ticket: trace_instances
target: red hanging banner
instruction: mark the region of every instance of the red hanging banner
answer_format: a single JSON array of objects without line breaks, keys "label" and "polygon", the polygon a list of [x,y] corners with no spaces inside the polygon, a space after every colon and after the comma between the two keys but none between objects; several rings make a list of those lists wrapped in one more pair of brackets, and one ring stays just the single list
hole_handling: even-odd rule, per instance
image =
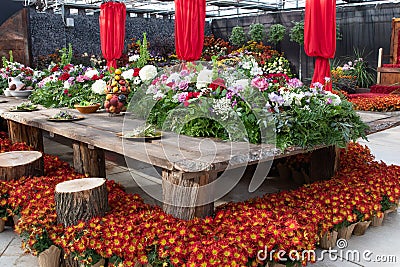
[{"label": "red hanging banner", "polygon": [[206,0],[175,0],[175,46],[177,55],[180,60],[191,61],[200,59],[203,47],[204,39],[205,16],[206,12]]},{"label": "red hanging banner", "polygon": [[[336,49],[336,0],[306,0],[305,18],[304,27],[304,47],[305,51],[308,56],[317,57],[315,63],[314,73],[312,81],[313,83],[318,82],[325,84],[325,77],[331,77],[330,70],[329,59],[334,57]],[[332,91],[332,84],[328,83],[324,90]]]},{"label": "red hanging banner", "polygon": [[126,7],[124,3],[112,2],[108,2],[101,4],[100,9],[99,24],[100,22],[100,31],[101,47],[104,58],[107,60],[107,64],[108,68],[117,68],[116,60],[120,58],[122,54],[124,47],[125,31],[126,11]]}]

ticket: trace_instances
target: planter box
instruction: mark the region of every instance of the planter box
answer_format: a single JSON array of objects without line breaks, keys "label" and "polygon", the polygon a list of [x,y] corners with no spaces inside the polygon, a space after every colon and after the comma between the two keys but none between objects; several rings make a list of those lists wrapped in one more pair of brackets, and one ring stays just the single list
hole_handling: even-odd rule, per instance
[{"label": "planter box", "polygon": [[336,231],[332,231],[330,232],[326,232],[321,238],[320,243],[320,247],[324,249],[334,248],[336,245],[337,238],[338,236],[338,232]]},{"label": "planter box", "polygon": [[350,239],[354,229],[357,223],[353,223],[348,226],[340,228],[338,232],[338,239],[343,239],[348,240]]},{"label": "planter box", "polygon": [[360,236],[365,234],[365,232],[368,228],[371,223],[371,221],[364,221],[362,222],[358,222],[354,229],[353,234],[357,236]]},{"label": "planter box", "polygon": [[382,226],[383,221],[385,216],[385,214],[383,214],[381,218],[377,217],[377,215],[375,215],[372,217],[371,226],[377,227],[378,226]]},{"label": "planter box", "polygon": [[60,266],[60,259],[61,249],[53,245],[51,247],[39,254],[38,259],[39,267],[56,267]]}]

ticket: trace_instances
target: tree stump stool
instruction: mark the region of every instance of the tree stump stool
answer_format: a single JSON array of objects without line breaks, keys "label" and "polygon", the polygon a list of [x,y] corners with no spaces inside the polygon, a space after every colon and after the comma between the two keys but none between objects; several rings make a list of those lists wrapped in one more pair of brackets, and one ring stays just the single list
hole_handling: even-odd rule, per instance
[{"label": "tree stump stool", "polygon": [[0,180],[9,181],[21,178],[23,176],[42,176],[44,172],[43,160],[43,156],[41,152],[35,151],[14,151],[10,152],[0,153]]},{"label": "tree stump stool", "polygon": [[[57,216],[57,222],[62,224],[66,227],[75,225],[80,221],[88,221],[94,217],[103,217],[108,210],[108,197],[106,183],[106,179],[102,178],[82,178],[84,179],[79,179],[67,181],[57,184],[55,190],[55,205]],[[73,259],[74,258],[70,256],[65,259],[65,267],[78,267],[80,266],[79,262]]]}]

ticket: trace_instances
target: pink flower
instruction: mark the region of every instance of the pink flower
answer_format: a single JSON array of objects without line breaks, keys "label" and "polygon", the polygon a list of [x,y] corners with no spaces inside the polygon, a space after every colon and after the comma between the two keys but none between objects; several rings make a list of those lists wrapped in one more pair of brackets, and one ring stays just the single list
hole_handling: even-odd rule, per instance
[{"label": "pink flower", "polygon": [[255,77],[257,78],[252,79],[251,84],[252,86],[257,88],[261,91],[265,91],[268,87],[268,82],[265,78],[259,77]]}]

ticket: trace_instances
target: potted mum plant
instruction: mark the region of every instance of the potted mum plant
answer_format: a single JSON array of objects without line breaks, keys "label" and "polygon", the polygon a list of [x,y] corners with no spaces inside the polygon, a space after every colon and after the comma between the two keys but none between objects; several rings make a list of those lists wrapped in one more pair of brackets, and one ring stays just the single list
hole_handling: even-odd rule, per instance
[{"label": "potted mum plant", "polygon": [[22,232],[20,236],[22,237],[23,244],[28,251],[34,255],[38,256],[39,267],[50,267],[59,266],[61,251],[57,246],[55,246],[49,235],[47,231],[44,227],[40,227],[32,226],[30,232],[26,231]]}]

